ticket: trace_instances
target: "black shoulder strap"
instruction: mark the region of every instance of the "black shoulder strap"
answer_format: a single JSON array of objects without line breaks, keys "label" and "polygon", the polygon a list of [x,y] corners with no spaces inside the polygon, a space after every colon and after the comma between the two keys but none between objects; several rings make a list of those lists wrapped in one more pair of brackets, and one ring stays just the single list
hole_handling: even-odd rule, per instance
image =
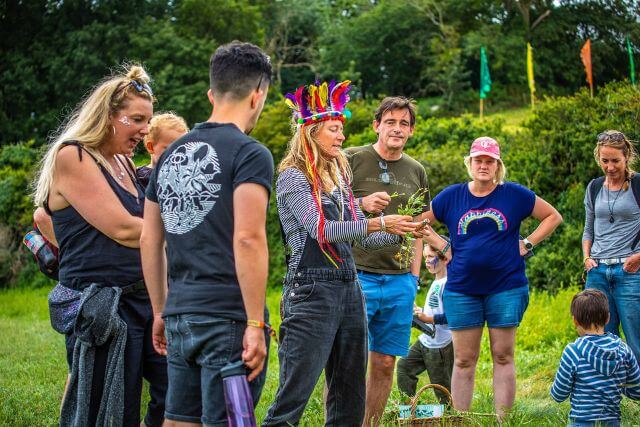
[{"label": "black shoulder strap", "polygon": [[640,207],[640,174],[638,173],[633,173],[635,174],[631,177],[630,182],[634,197],[639,207]]},{"label": "black shoulder strap", "polygon": [[288,268],[291,256],[291,251],[289,245],[287,244],[286,237],[282,224],[282,223],[279,219],[278,223],[279,223],[280,232],[284,250],[285,258],[285,267],[287,267]]},{"label": "black shoulder strap", "polygon": [[606,177],[602,176],[592,180],[588,185],[588,187],[590,198],[590,204],[592,209],[594,209],[595,200],[598,193],[599,193],[603,186],[605,178]]},{"label": "black shoulder strap", "polygon": [[82,153],[85,152],[95,161],[102,171],[103,167],[95,156],[90,152],[81,144],[77,141],[73,140],[71,141],[66,141],[61,144],[64,146],[68,146],[72,145],[77,147],[79,159],[82,161]]},{"label": "black shoulder strap", "polygon": [[[73,146],[77,147],[78,152],[79,160],[82,161],[82,155],[83,151],[87,152],[99,166],[100,170],[104,172],[102,166],[93,155],[82,146],[78,141],[74,140],[65,141],[60,144],[64,147],[67,146]],[[49,206],[48,201],[49,193],[43,202],[43,207],[46,213],[50,216],[53,214]]]},{"label": "black shoulder strap", "polygon": [[[636,202],[640,209],[640,174],[636,173],[631,177],[631,188]],[[640,230],[633,241],[631,245],[631,249],[634,250],[640,241]]]}]

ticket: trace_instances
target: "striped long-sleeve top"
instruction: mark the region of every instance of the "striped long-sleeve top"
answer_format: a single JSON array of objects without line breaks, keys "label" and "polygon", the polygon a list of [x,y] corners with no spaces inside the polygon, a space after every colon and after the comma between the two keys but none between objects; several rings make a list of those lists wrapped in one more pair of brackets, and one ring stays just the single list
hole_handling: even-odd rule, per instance
[{"label": "striped long-sleeve top", "polygon": [[551,397],[560,403],[570,396],[571,409],[568,417],[577,421],[620,420],[620,402],[623,394],[633,399],[640,399],[640,370],[635,356],[623,341],[613,334],[608,333],[603,335],[586,335],[567,345],[563,352],[559,367],[551,391]]},{"label": "striped long-sleeve top", "polygon": [[[287,243],[291,249],[291,256],[289,262],[289,271],[295,271],[302,255],[307,236],[317,240],[318,234],[319,213],[315,207],[311,187],[305,176],[299,169],[289,168],[280,173],[276,185],[276,192],[278,212]],[[367,221],[360,208],[356,206],[357,221],[345,221],[325,220],[325,236],[329,242],[338,242],[357,241],[363,246],[370,249],[374,249],[393,244],[397,244],[401,239],[397,236],[381,232],[375,232],[367,235]],[[322,193],[322,201],[323,205],[337,202],[339,211],[343,212],[343,218],[347,217],[351,189],[344,185],[342,189],[336,188],[330,197],[326,194]]]}]

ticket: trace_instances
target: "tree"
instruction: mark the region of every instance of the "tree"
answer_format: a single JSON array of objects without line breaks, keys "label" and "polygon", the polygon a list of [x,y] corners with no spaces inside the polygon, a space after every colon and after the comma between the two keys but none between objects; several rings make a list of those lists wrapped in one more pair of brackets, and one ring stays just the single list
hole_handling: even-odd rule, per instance
[{"label": "tree", "polygon": [[263,45],[265,33],[262,24],[263,19],[260,8],[247,0],[218,0],[214,1],[206,0],[181,0],[177,5],[175,15],[179,33],[194,38],[200,38],[210,42],[214,41],[221,44],[236,40],[250,42],[259,45]]}]

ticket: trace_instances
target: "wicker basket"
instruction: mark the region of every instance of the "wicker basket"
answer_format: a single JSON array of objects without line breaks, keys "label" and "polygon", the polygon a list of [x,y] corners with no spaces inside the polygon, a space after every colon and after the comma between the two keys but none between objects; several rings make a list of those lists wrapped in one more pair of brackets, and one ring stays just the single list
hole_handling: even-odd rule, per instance
[{"label": "wicker basket", "polygon": [[[411,410],[409,418],[403,419],[399,418],[397,423],[401,426],[410,427],[429,427],[433,426],[444,427],[453,427],[475,425],[479,423],[468,416],[471,414],[459,413],[452,414],[450,409],[452,402],[451,393],[444,387],[437,384],[427,384],[418,391],[412,399],[411,404]],[[428,389],[437,389],[446,394],[449,402],[445,409],[445,413],[441,416],[437,417],[417,418],[415,414],[418,403],[421,395]],[[474,415],[495,417],[495,414],[472,414]]]}]

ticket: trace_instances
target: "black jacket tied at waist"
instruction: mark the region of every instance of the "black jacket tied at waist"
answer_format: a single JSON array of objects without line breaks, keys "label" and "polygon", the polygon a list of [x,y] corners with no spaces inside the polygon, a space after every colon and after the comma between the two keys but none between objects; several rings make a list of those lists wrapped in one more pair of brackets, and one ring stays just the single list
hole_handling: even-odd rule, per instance
[{"label": "black jacket tied at waist", "polygon": [[60,426],[87,426],[93,377],[93,371],[96,347],[109,344],[107,364],[103,391],[96,426],[117,426],[122,424],[124,404],[123,400],[124,354],[127,332],[126,323],[118,316],[118,307],[122,289],[117,287],[101,287],[97,284],[93,284],[83,291],[78,314],[74,328],[74,332],[77,338],[73,352],[73,360],[68,389],[64,398],[60,421]]}]

